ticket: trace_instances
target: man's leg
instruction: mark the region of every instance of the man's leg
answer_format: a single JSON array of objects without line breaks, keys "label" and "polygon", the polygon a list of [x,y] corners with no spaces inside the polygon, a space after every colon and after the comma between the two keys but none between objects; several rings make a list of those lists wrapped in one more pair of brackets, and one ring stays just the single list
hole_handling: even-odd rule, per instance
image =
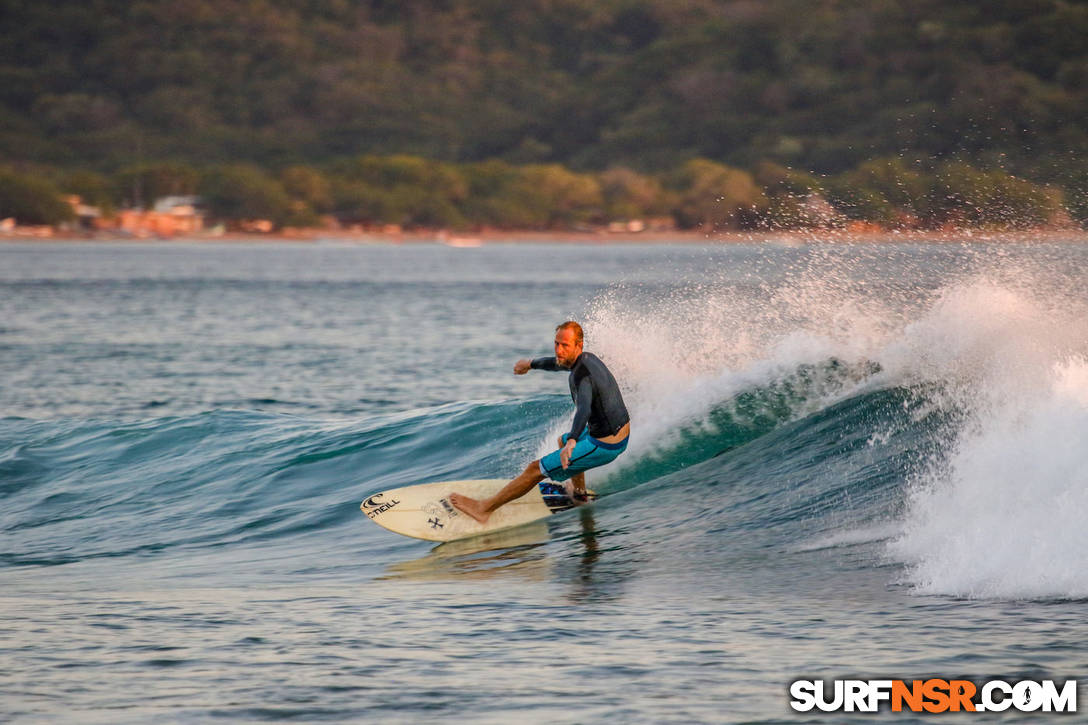
[{"label": "man's leg", "polygon": [[584,495],[586,490],[585,485],[585,473],[583,472],[575,473],[571,478],[575,495]]},{"label": "man's leg", "polygon": [[492,512],[501,506],[528,493],[532,488],[544,478],[539,469],[539,461],[532,461],[518,477],[514,479],[492,497],[482,500],[477,500],[455,493],[450,495],[450,503],[458,509],[467,514],[481,523],[486,523]]}]

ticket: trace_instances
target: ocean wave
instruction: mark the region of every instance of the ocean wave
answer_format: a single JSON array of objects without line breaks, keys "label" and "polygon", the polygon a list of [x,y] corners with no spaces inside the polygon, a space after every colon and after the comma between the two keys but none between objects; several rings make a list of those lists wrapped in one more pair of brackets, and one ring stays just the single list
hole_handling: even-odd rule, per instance
[{"label": "ocean wave", "polygon": [[976,597],[1088,597],[1088,537],[1082,515],[1088,508],[1088,456],[1080,444],[1088,430],[1088,307],[1081,292],[1056,295],[1053,287],[1029,275],[1016,280],[981,277],[946,290],[934,306],[906,331],[895,350],[903,370],[915,377],[942,381],[943,396],[932,403],[960,410],[954,444],[909,486],[901,534],[888,546],[889,556],[908,565],[903,579],[921,593]]},{"label": "ocean wave", "polygon": [[[1078,444],[1088,427],[1088,307],[1078,286],[1021,269],[973,269],[926,289],[864,284],[840,269],[808,264],[762,297],[730,287],[686,289],[632,306],[621,288],[599,298],[586,321],[587,338],[617,374],[633,417],[632,445],[617,462],[590,476],[603,512],[637,524],[664,546],[723,547],[804,555],[842,546],[863,550],[867,566],[896,568],[902,581],[916,593],[984,597],[1088,597],[1088,540],[1078,514],[1088,509],[1088,462]],[[500,401],[467,402],[345,420],[225,409],[185,416],[129,420],[0,418],[0,566],[42,566],[85,560],[213,551],[319,536],[368,550],[380,549],[388,534],[364,525],[357,502],[374,491],[428,481],[512,476],[551,447],[570,421],[570,400],[558,394]]]},{"label": "ocean wave", "polygon": [[929,475],[917,481],[911,490],[901,535],[889,546],[891,554],[909,565],[905,578],[921,592],[972,597],[1034,598],[1082,598],[1088,596],[1088,532],[1084,524],[1084,512],[1088,510],[1088,457],[1082,444],[1088,428],[1088,362],[1082,357],[1056,361],[1049,369],[1034,371],[1030,395],[1021,390],[1003,398],[994,390],[965,425],[952,453]]},{"label": "ocean wave", "polygon": [[[544,426],[569,416],[569,402],[561,395],[526,400],[462,404],[377,416],[351,422],[226,410],[189,416],[129,421],[36,421],[12,418],[0,420],[0,443],[8,452],[0,462],[3,479],[0,529],[8,543],[0,562],[15,566],[64,564],[93,558],[139,556],[182,550],[209,550],[308,535],[358,524],[357,500],[374,490],[435,480],[515,475],[540,445]],[[842,402],[834,409],[799,417],[814,395],[823,395],[831,380],[846,381],[865,374],[833,360],[819,366],[805,366],[783,378],[711,405],[703,417],[681,426],[671,446],[647,447],[600,481],[605,494],[636,489],[644,484],[669,487],[705,500],[706,489],[725,477],[745,478],[745,486],[767,486],[767,472],[783,464],[782,446],[794,446],[798,471],[829,455],[848,428],[856,446],[866,447],[873,413],[899,408],[898,393],[878,392]],[[835,497],[836,493],[818,489],[811,495]],[[761,470],[760,476],[748,478],[744,471]],[[695,472],[694,485],[683,476]]]},{"label": "ocean wave", "polygon": [[[904,567],[902,579],[915,593],[989,597],[1081,597],[1088,594],[1088,541],[1078,513],[1088,510],[1088,462],[1077,443],[1086,434],[1084,360],[1088,358],[1088,305],[1077,270],[1059,249],[1028,262],[1004,249],[964,256],[963,264],[927,285],[918,285],[905,267],[898,276],[876,277],[839,258],[811,259],[771,283],[761,276],[762,295],[732,284],[693,286],[635,307],[629,290],[613,289],[596,301],[586,331],[609,359],[620,360],[621,378],[632,378],[634,419],[652,421],[645,457],[653,459],[657,450],[684,450],[692,421],[713,422],[722,400],[741,400],[745,390],[774,390],[775,382],[805,370],[823,371],[798,400],[789,400],[778,426],[701,468],[688,495],[715,502],[701,486],[717,480],[754,489],[768,507],[779,496],[792,501],[779,518],[790,525],[776,532],[785,541],[851,541],[861,532],[893,522],[899,531],[883,547],[883,562]],[[820,361],[836,361],[848,374],[827,374]],[[751,521],[776,522],[767,510],[753,511]],[[857,431],[865,431],[867,451],[853,447]],[[689,477],[663,471],[670,487]]]}]

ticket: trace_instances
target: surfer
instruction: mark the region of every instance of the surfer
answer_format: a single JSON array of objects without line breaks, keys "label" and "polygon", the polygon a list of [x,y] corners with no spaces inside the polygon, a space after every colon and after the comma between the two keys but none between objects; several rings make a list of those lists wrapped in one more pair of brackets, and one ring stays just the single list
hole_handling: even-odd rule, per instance
[{"label": "surfer", "polygon": [[479,501],[454,492],[449,499],[452,505],[483,524],[499,507],[524,495],[546,477],[559,482],[571,479],[575,498],[586,499],[585,471],[611,462],[626,449],[630,431],[629,416],[615,379],[601,360],[591,353],[583,352],[583,330],[577,322],[567,321],[557,327],[554,343],[555,356],[520,360],[513,366],[515,374],[522,375],[533,369],[554,371],[569,370],[569,388],[576,407],[571,429],[559,438],[559,448],[540,459],[532,461],[519,476],[490,498]]}]

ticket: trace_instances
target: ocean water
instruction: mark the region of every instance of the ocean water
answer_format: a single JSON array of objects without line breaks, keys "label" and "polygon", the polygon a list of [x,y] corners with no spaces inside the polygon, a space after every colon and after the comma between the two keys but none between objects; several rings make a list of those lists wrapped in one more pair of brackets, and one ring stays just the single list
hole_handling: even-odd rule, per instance
[{"label": "ocean water", "polygon": [[[1088,670],[1088,246],[1081,241],[993,243],[976,237],[942,243],[832,244],[790,241],[706,246],[493,244],[469,250],[434,245],[258,244],[0,244],[0,720],[15,722],[863,722],[874,716],[792,712],[787,688],[794,679],[850,678],[1087,679]],[[373,491],[422,481],[513,476],[564,429],[572,411],[563,374],[510,372],[516,358],[548,354],[555,324],[570,317],[584,322],[587,348],[608,361],[634,416],[631,447],[616,463],[588,476],[601,501],[501,535],[440,546],[396,536],[366,520],[357,504]],[[1087,721],[1084,716],[943,715],[942,721]],[[885,711],[876,719],[919,723],[930,718]]]}]

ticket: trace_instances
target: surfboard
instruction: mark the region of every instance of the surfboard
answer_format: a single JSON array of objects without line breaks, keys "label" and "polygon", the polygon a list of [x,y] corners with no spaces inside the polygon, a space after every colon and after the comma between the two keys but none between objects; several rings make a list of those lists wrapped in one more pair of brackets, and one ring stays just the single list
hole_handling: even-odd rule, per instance
[{"label": "surfboard", "polygon": [[[429,541],[446,542],[498,531],[522,525],[580,505],[585,502],[573,500],[564,485],[550,481],[542,481],[525,495],[497,509],[484,525],[457,509],[449,502],[450,493],[460,493],[475,499],[489,498],[508,483],[508,479],[487,479],[439,482],[415,485],[378,492],[363,500],[359,507],[368,518],[384,528],[399,534]],[[587,490],[589,502],[597,499],[596,493]]]}]

